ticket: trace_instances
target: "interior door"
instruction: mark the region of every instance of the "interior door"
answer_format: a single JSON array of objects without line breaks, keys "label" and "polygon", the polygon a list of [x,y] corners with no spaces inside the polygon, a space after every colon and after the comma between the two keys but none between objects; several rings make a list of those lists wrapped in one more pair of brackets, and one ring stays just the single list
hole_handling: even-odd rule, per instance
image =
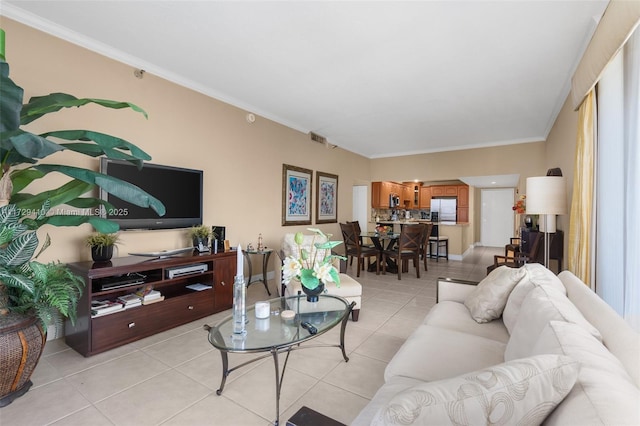
[{"label": "interior door", "polygon": [[368,210],[367,203],[368,187],[365,185],[359,185],[353,186],[352,215],[352,220],[359,222],[361,230],[366,233],[368,226]]},{"label": "interior door", "polygon": [[503,247],[509,243],[511,237],[513,237],[514,223],[514,214],[512,208],[514,200],[515,188],[501,188],[497,189],[481,189],[481,245],[489,247]]}]

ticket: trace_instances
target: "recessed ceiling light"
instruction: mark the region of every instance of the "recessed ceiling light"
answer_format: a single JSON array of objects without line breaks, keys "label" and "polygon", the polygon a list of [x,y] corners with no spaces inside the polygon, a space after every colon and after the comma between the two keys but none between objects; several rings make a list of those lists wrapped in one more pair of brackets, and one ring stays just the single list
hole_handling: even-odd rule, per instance
[{"label": "recessed ceiling light", "polygon": [[494,185],[497,183],[496,181],[492,181],[491,184]]}]

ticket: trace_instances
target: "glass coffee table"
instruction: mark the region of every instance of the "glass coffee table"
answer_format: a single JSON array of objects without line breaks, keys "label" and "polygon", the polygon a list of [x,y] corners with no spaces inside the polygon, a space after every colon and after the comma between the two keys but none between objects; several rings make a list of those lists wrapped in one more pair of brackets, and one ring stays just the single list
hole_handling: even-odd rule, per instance
[{"label": "glass coffee table", "polygon": [[[233,317],[229,316],[213,327],[207,325],[203,327],[209,332],[208,339],[211,344],[220,351],[222,359],[222,377],[220,387],[217,391],[218,396],[223,392],[227,376],[233,371],[259,360],[271,356],[274,362],[276,382],[276,416],[275,425],[279,425],[279,401],[282,382],[289,356],[291,351],[316,347],[339,347],[346,363],[349,359],[345,350],[344,337],[349,315],[356,302],[349,303],[344,299],[336,295],[321,294],[317,302],[307,302],[306,295],[302,294],[297,296],[276,298],[269,300],[269,316],[263,319],[255,318],[255,305],[247,309],[246,334],[233,334]],[[332,329],[339,324],[341,325],[339,344],[304,344]],[[228,353],[248,353],[263,354],[229,369]],[[290,320],[285,320],[280,313],[284,311],[293,311],[294,317]],[[280,372],[279,354],[285,352],[286,356]],[[309,323],[315,330],[302,326]]]}]

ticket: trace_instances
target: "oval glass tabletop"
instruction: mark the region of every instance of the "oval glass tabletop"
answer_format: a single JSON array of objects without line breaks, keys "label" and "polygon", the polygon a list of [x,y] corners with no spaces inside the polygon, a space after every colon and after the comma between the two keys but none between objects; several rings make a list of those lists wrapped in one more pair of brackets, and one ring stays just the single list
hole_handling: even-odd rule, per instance
[{"label": "oval glass tabletop", "polygon": [[[307,302],[305,294],[298,296],[276,298],[267,301],[270,305],[269,316],[263,319],[255,318],[255,304],[247,308],[246,334],[233,334],[233,316],[227,317],[209,330],[209,342],[219,350],[229,352],[261,352],[293,345],[322,334],[341,322],[349,312],[349,303],[344,299],[336,295],[320,294],[318,302]],[[290,310],[296,313],[293,320],[286,320],[281,317],[280,313],[285,310]],[[308,322],[316,329],[316,333],[312,335],[308,330],[300,325],[304,322]]]}]

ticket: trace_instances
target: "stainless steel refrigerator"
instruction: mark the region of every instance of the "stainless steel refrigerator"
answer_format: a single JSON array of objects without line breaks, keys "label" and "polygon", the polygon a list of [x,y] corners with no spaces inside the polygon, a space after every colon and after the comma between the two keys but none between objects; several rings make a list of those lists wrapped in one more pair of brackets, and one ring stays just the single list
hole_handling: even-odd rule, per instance
[{"label": "stainless steel refrigerator", "polygon": [[431,205],[430,209],[433,221],[434,216],[433,213],[437,213],[437,221],[441,223],[445,223],[454,224],[457,222],[457,198],[431,198]]}]

